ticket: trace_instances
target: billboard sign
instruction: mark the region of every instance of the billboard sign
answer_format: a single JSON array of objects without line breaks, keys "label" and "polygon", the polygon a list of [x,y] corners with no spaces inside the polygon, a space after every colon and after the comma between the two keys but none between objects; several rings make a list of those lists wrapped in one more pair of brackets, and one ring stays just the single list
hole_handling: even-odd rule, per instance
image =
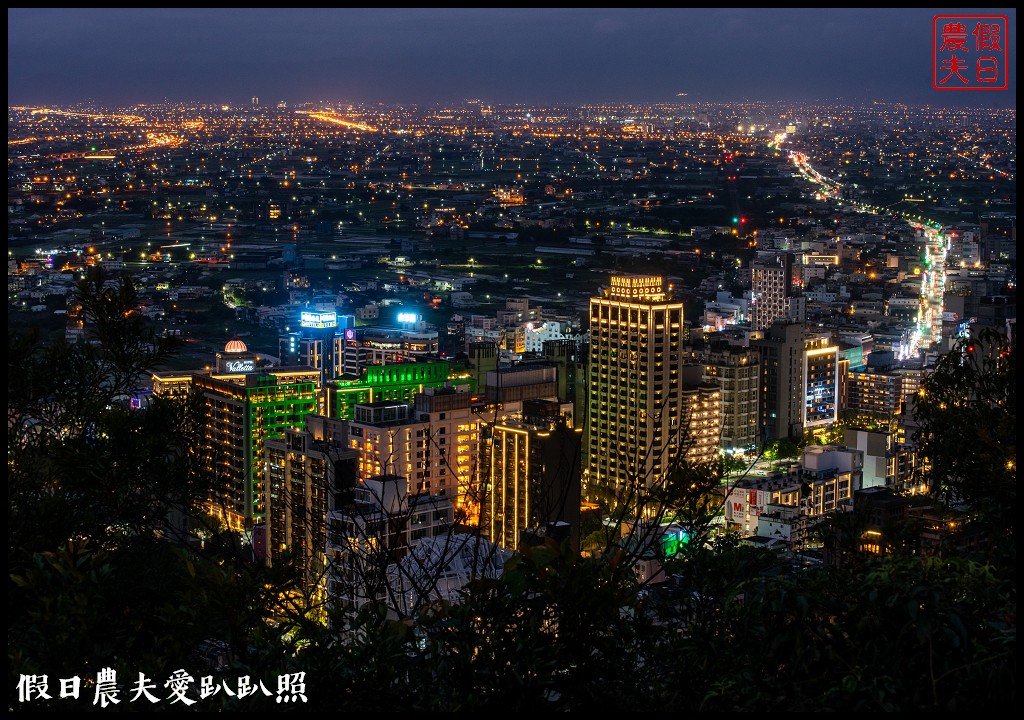
[{"label": "billboard sign", "polygon": [[312,311],[302,311],[300,317],[300,323],[301,327],[315,329],[337,328],[337,313],[332,311],[328,312]]}]

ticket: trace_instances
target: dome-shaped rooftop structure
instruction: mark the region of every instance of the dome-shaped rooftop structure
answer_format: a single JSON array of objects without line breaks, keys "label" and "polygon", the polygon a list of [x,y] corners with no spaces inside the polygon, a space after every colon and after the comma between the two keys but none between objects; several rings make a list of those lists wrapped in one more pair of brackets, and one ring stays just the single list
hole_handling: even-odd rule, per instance
[{"label": "dome-shaped rooftop structure", "polygon": [[247,352],[247,346],[241,340],[236,338],[231,340],[225,345],[224,352],[227,353],[243,353]]}]

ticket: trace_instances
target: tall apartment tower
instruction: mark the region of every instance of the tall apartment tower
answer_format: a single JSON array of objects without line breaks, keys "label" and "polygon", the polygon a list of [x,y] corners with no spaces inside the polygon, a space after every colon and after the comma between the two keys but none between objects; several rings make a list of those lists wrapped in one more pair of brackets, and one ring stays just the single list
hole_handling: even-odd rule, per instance
[{"label": "tall apartment tower", "polygon": [[237,531],[247,528],[265,518],[264,444],[267,439],[283,437],[288,429],[304,428],[307,415],[316,413],[319,394],[319,374],[306,368],[306,372],[287,373],[255,372],[233,377],[192,374],[191,383],[203,396],[206,445],[202,448],[204,464],[223,479],[220,492],[209,500],[209,511]]},{"label": "tall apartment tower", "polygon": [[751,278],[753,309],[752,314],[753,330],[766,330],[776,321],[786,319],[803,321],[802,304],[792,291],[793,255],[787,252],[780,252],[765,258],[754,260],[751,266]]},{"label": "tall apartment tower", "polygon": [[720,448],[725,451],[744,452],[755,449],[759,444],[759,402],[761,385],[760,368],[760,356],[757,351],[748,347],[733,347],[725,345],[710,348],[698,354],[697,360],[704,365],[704,379],[718,383],[721,389],[721,423]]},{"label": "tall apartment tower", "polygon": [[838,377],[839,373],[838,346],[831,342],[830,334],[809,332],[803,324],[797,323],[776,322],[764,334],[764,338],[750,342],[761,353],[761,426],[765,439],[801,438],[805,432],[833,424],[838,417],[839,395]]},{"label": "tall apartment tower", "polygon": [[689,462],[699,464],[712,463],[718,459],[722,424],[722,392],[718,382],[704,379],[704,367],[699,365],[687,365],[681,368],[682,380],[681,400],[682,418],[686,431],[682,447],[685,459]]},{"label": "tall apartment tower", "polygon": [[590,341],[587,371],[590,391],[585,420],[586,438],[584,445],[584,482],[589,496],[595,490],[616,490],[631,486],[649,487],[661,481],[673,463],[684,439],[684,411],[681,407],[684,330],[683,304],[670,298],[661,276],[613,276],[608,287],[590,302]]}]

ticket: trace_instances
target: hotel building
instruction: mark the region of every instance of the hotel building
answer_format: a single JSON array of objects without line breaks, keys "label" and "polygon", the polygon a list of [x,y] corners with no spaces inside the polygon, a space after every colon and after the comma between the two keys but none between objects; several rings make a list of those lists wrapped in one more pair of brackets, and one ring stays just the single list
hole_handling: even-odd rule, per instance
[{"label": "hotel building", "polygon": [[685,438],[685,410],[681,406],[684,327],[683,304],[671,298],[661,276],[613,276],[609,285],[600,296],[590,300],[590,341],[588,365],[589,397],[585,421],[584,480],[588,495],[593,490],[616,492],[630,487],[647,488],[661,482],[673,465]]},{"label": "hotel building", "polygon": [[244,343],[237,339],[229,342],[222,353],[218,353],[216,372],[174,372],[154,373],[151,379],[155,395],[174,395],[194,391],[202,395],[204,444],[201,451],[205,467],[217,477],[219,490],[208,499],[208,511],[236,530],[242,530],[264,520],[264,444],[267,439],[283,437],[286,430],[304,428],[307,415],[317,412],[321,390],[321,371],[306,367],[255,367],[258,357],[248,352]]}]

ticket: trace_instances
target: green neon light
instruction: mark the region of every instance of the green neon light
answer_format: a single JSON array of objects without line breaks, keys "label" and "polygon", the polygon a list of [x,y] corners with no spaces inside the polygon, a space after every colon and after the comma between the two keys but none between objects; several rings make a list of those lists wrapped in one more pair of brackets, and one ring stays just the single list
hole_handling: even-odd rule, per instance
[{"label": "green neon light", "polygon": [[365,367],[359,380],[338,380],[328,383],[328,406],[326,413],[333,418],[353,420],[355,404],[383,400],[413,403],[415,394],[428,387],[439,388],[450,382],[457,381],[461,385],[469,385],[471,392],[475,390],[476,381],[460,367],[454,367],[449,362],[417,363]]},{"label": "green neon light", "polygon": [[684,530],[679,531],[663,536],[661,541],[663,553],[666,558],[674,557],[685,546],[690,543],[691,537],[688,531]]}]

